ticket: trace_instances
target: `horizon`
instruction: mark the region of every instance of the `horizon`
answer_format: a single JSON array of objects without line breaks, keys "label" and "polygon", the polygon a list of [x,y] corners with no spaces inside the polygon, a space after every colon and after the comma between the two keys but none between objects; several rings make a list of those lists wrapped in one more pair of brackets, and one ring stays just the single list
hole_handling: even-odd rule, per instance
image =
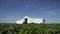
[{"label": "horizon", "polygon": [[17,21],[15,20],[20,20],[21,19],[25,16],[28,16],[32,18],[44,18],[45,19],[47,23],[60,23],[60,0],[0,0],[0,23],[15,23]]}]

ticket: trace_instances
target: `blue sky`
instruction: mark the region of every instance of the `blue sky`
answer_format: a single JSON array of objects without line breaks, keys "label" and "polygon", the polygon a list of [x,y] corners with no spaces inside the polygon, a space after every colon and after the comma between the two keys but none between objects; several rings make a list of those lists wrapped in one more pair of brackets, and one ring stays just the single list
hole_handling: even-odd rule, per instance
[{"label": "blue sky", "polygon": [[35,17],[40,18],[45,18],[47,23],[57,23],[55,22],[59,23],[60,21],[60,0],[0,0],[0,23],[8,23],[12,22],[10,23],[15,23],[15,21],[20,19],[24,17],[24,16],[28,16],[32,18],[37,18]]}]

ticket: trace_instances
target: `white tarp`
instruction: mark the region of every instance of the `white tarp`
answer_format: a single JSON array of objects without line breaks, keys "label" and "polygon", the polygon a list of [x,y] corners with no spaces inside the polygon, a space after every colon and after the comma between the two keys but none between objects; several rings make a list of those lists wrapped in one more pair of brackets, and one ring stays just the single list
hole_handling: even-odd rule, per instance
[{"label": "white tarp", "polygon": [[23,19],[19,20],[16,21],[17,24],[23,24],[25,18],[29,19],[27,21],[27,23],[34,23],[39,24],[44,22],[44,20],[39,18],[30,18],[27,16],[26,15]]}]

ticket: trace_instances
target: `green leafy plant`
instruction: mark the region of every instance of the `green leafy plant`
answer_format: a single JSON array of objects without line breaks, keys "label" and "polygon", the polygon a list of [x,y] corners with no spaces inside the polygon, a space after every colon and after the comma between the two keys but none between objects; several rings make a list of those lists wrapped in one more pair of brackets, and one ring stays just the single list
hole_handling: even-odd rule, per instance
[{"label": "green leafy plant", "polygon": [[60,34],[60,24],[0,24],[0,34],[3,34],[5,32],[7,34]]}]

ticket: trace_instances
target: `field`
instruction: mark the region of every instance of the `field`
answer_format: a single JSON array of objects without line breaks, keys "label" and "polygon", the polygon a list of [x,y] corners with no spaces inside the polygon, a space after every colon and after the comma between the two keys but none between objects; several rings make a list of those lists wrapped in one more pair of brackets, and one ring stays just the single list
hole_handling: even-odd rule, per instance
[{"label": "field", "polygon": [[60,34],[60,24],[0,24],[0,34]]}]

